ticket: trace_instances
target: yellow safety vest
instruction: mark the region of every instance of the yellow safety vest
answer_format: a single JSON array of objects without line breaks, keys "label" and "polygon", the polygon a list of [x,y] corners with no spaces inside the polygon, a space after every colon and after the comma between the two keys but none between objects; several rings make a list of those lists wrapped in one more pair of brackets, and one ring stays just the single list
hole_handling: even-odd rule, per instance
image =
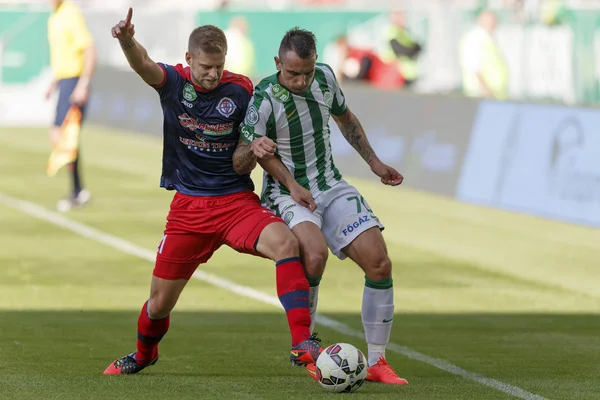
[{"label": "yellow safety vest", "polygon": [[411,36],[407,31],[396,26],[390,26],[386,35],[386,44],[380,55],[381,60],[386,63],[392,63],[396,61],[398,64],[399,71],[406,80],[415,80],[418,76],[418,66],[416,60],[410,58],[406,56],[402,56],[398,57],[394,52],[390,44],[391,40],[396,39],[401,44],[407,47],[409,47],[415,43]]}]

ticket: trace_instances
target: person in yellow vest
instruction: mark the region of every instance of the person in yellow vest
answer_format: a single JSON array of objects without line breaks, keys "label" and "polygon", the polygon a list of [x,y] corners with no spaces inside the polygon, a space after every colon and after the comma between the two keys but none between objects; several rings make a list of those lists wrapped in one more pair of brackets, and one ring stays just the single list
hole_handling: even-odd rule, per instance
[{"label": "person in yellow vest", "polygon": [[383,62],[389,64],[395,63],[397,66],[404,80],[404,85],[409,86],[417,80],[419,74],[417,60],[422,48],[420,44],[415,40],[406,27],[405,14],[399,10],[391,14],[391,23],[386,31],[382,50],[378,55]]},{"label": "person in yellow vest", "polygon": [[[71,106],[76,105],[81,109],[82,115],[85,115],[85,107],[90,94],[90,85],[96,63],[96,48],[81,12],[75,4],[67,0],[50,0],[53,11],[48,20],[48,38],[50,54],[50,64],[53,74],[53,80],[46,94],[48,100],[57,89],[59,93],[54,123],[50,133],[50,139],[53,146],[58,142],[61,132],[61,126]],[[84,189],[80,174],[79,156],[70,166],[73,184],[73,193],[58,202],[57,207],[60,211],[66,211],[83,206],[89,202],[91,194],[88,190]]]},{"label": "person in yellow vest", "polygon": [[483,11],[478,15],[477,25],[462,37],[459,46],[459,58],[462,74],[463,93],[467,96],[500,99],[506,99],[508,94],[508,71],[506,63],[501,51],[494,37],[497,21],[495,14],[489,11]]}]

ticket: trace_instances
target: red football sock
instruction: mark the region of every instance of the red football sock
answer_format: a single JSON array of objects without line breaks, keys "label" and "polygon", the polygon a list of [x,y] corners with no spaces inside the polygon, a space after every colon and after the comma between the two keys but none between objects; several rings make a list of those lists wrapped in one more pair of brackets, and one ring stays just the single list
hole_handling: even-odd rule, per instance
[{"label": "red football sock", "polygon": [[139,364],[143,365],[148,363],[156,357],[158,353],[158,344],[162,338],[168,331],[170,322],[170,315],[163,319],[155,320],[149,318],[147,310],[148,301],[146,302],[142,308],[138,321],[137,342],[137,348],[136,359]]},{"label": "red football sock", "polygon": [[311,322],[309,304],[309,285],[302,265],[299,257],[294,257],[281,260],[276,263],[276,278],[277,294],[286,312],[287,317],[292,339],[292,347],[310,337],[310,326]]}]

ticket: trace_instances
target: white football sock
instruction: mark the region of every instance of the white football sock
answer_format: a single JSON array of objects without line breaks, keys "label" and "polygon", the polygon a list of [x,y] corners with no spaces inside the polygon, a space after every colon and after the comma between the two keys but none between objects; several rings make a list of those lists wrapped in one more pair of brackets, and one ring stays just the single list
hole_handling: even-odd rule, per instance
[{"label": "white football sock", "polygon": [[318,298],[319,286],[317,285],[318,286],[313,286],[309,288],[309,304],[311,321],[310,330],[311,334],[313,333],[316,317],[316,313],[318,302]]},{"label": "white football sock", "polygon": [[392,278],[382,281],[374,282],[367,279],[364,289],[362,307],[362,319],[366,340],[368,347],[368,365],[371,366],[377,363],[380,357],[385,357],[385,351],[386,347],[389,342],[394,314],[394,295],[392,283]]}]

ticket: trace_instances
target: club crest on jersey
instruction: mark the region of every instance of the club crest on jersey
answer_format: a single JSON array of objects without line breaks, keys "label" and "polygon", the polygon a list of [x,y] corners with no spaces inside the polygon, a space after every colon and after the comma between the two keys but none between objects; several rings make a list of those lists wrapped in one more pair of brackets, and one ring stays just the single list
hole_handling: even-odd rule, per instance
[{"label": "club crest on jersey", "polygon": [[249,106],[249,107],[244,121],[246,125],[253,126],[257,124],[259,120],[259,114],[257,109],[254,104],[253,104]]},{"label": "club crest on jersey", "polygon": [[234,102],[230,99],[227,97],[223,97],[219,102],[216,108],[219,113],[226,117],[230,117],[235,111],[236,110],[236,106]]},{"label": "club crest on jersey", "polygon": [[324,101],[327,106],[327,107],[331,108],[331,107],[333,103],[334,96],[333,95],[330,91],[325,91],[323,95],[324,97]]},{"label": "club crest on jersey", "polygon": [[279,84],[276,84],[272,86],[271,91],[272,89],[273,98],[280,102],[284,103],[290,99],[290,94],[288,90],[284,88]]},{"label": "club crest on jersey", "polygon": [[285,215],[284,218],[284,222],[287,224],[289,224],[292,220],[294,217],[294,213],[292,211],[288,211]]},{"label": "club crest on jersey", "polygon": [[189,101],[193,101],[197,99],[197,94],[195,89],[191,83],[187,82],[185,83],[183,90],[183,96],[185,100]]}]

